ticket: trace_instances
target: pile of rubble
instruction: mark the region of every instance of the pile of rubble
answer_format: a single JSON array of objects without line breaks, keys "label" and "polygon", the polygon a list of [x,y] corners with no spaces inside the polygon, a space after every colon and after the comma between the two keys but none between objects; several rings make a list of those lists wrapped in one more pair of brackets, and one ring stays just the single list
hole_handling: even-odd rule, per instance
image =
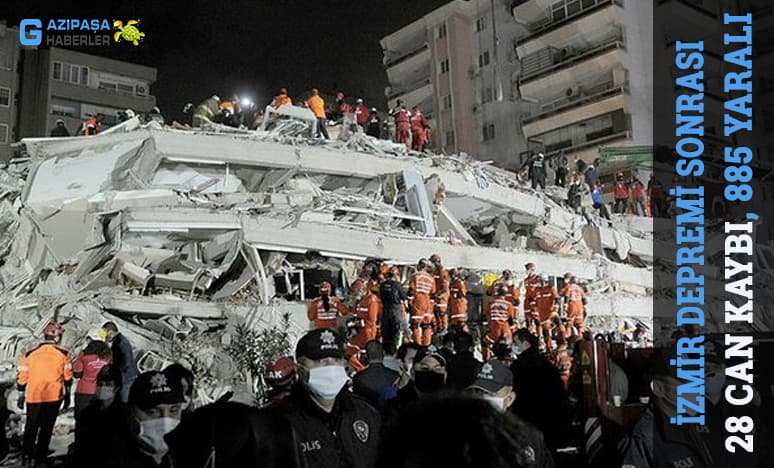
[{"label": "pile of rubble", "polygon": [[209,379],[200,386],[200,400],[211,400],[251,378],[240,373],[224,349],[232,345],[237,327],[262,328],[278,325],[283,312],[291,315],[290,336],[298,336],[307,326],[304,301],[322,280],[330,280],[343,291],[365,260],[377,258],[399,265],[413,265],[418,258],[438,253],[447,265],[469,269],[473,283],[485,272],[515,268],[533,260],[541,271],[556,277],[571,271],[590,287],[589,322],[613,329],[626,317],[650,322],[652,314],[652,225],[650,219],[629,217],[607,221],[594,217],[594,226],[563,206],[564,190],[554,187],[541,194],[530,189],[516,175],[465,156],[413,155],[401,145],[371,138],[345,124],[336,140],[322,141],[310,138],[310,122],[286,116],[254,132],[215,126],[194,130],[139,124],[134,118],[95,137],[25,139],[18,144],[23,157],[12,161],[0,175],[0,288],[3,306],[0,315],[0,360],[14,360],[53,316],[67,324],[64,346],[77,349],[88,328],[109,319],[117,322],[138,349],[140,370],[155,369],[182,357]]}]

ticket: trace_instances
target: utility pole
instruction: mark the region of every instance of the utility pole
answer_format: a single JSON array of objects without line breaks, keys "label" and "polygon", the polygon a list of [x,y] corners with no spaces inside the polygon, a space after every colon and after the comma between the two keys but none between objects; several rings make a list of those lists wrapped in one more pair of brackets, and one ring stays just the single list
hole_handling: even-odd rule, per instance
[{"label": "utility pole", "polygon": [[498,59],[498,39],[496,30],[495,9],[495,0],[490,0],[492,24],[493,40],[493,61],[494,59],[493,68],[493,81],[494,91],[496,95],[495,99],[499,102],[502,102],[503,98],[502,82],[499,74]]}]

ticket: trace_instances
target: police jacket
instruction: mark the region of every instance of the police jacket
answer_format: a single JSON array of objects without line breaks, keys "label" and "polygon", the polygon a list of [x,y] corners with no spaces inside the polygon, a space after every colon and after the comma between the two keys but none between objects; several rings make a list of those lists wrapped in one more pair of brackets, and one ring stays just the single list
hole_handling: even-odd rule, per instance
[{"label": "police jacket", "polygon": [[134,354],[131,344],[126,337],[119,333],[117,334],[112,343],[111,347],[113,362],[120,370],[122,375],[123,383],[131,382],[138,374],[137,366],[135,361]]},{"label": "police jacket", "polygon": [[[407,300],[407,297],[400,283],[392,279],[387,279],[380,284],[380,296],[385,311],[389,310],[390,311],[398,310],[399,312],[401,302]],[[395,319],[399,317],[391,317]]]},{"label": "police jacket", "polygon": [[330,413],[323,412],[310,397],[301,383],[296,383],[293,388],[290,397],[278,407],[285,415],[296,432],[305,464],[311,468],[368,468],[373,466],[381,430],[381,419],[377,411],[365,399],[353,394],[346,388],[340,392]]}]

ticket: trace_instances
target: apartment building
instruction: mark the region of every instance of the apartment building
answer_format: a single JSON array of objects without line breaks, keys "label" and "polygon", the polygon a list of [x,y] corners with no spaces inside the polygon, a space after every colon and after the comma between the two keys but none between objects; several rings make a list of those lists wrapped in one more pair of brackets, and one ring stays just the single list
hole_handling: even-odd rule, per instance
[{"label": "apartment building", "polygon": [[409,108],[417,104],[430,119],[435,149],[444,152],[466,152],[480,159],[493,160],[505,166],[513,166],[519,149],[526,143],[517,128],[518,103],[515,99],[516,93],[511,78],[517,66],[511,44],[515,38],[527,31],[513,20],[507,4],[499,0],[454,0],[382,39],[384,62],[389,83],[386,96],[391,107],[401,98]]},{"label": "apartment building", "polygon": [[590,161],[596,157],[601,146],[617,146],[652,145],[653,123],[652,113],[653,79],[652,64],[653,24],[653,3],[649,1],[615,0],[518,0],[512,3],[513,18],[528,29],[528,33],[516,40],[513,45],[520,67],[516,80],[523,111],[519,117],[519,127],[530,146],[519,155],[523,161],[528,155],[527,149],[541,150],[549,156],[563,152],[571,158],[579,158]]},{"label": "apartment building", "polygon": [[74,135],[87,117],[100,114],[105,128],[116,123],[117,112],[129,108],[139,112],[146,112],[156,105],[155,97],[150,94],[150,86],[156,81],[157,71],[153,68],[69,50],[51,47],[47,49],[29,49],[24,51],[23,66],[21,73],[21,93],[19,121],[19,138],[48,136],[57,119],[62,119],[70,132]]},{"label": "apartment building", "polygon": [[8,28],[4,22],[0,22],[0,161],[7,160],[10,156],[10,143],[16,140],[18,98],[16,92],[19,80],[18,71],[20,52],[20,44],[18,38],[19,31],[15,28]]}]

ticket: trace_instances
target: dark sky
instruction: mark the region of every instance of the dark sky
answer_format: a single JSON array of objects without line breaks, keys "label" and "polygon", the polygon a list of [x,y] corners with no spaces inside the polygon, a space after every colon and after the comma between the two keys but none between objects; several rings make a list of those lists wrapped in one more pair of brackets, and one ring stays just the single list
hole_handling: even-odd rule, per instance
[{"label": "dark sky", "polygon": [[140,0],[58,2],[0,0],[0,19],[6,18],[11,26],[26,18],[65,18],[141,19],[140,30],[146,33],[146,40],[137,48],[121,42],[107,47],[74,49],[85,52],[157,67],[158,79],[152,90],[163,113],[169,118],[180,118],[183,105],[189,101],[195,104],[214,93],[223,97],[235,92],[249,95],[262,105],[267,104],[280,86],[287,86],[292,98],[314,86],[327,94],[341,88],[352,98],[362,96],[368,105],[385,108],[383,92],[386,82],[379,39],[444,4],[449,0],[193,0],[186,1]]}]

